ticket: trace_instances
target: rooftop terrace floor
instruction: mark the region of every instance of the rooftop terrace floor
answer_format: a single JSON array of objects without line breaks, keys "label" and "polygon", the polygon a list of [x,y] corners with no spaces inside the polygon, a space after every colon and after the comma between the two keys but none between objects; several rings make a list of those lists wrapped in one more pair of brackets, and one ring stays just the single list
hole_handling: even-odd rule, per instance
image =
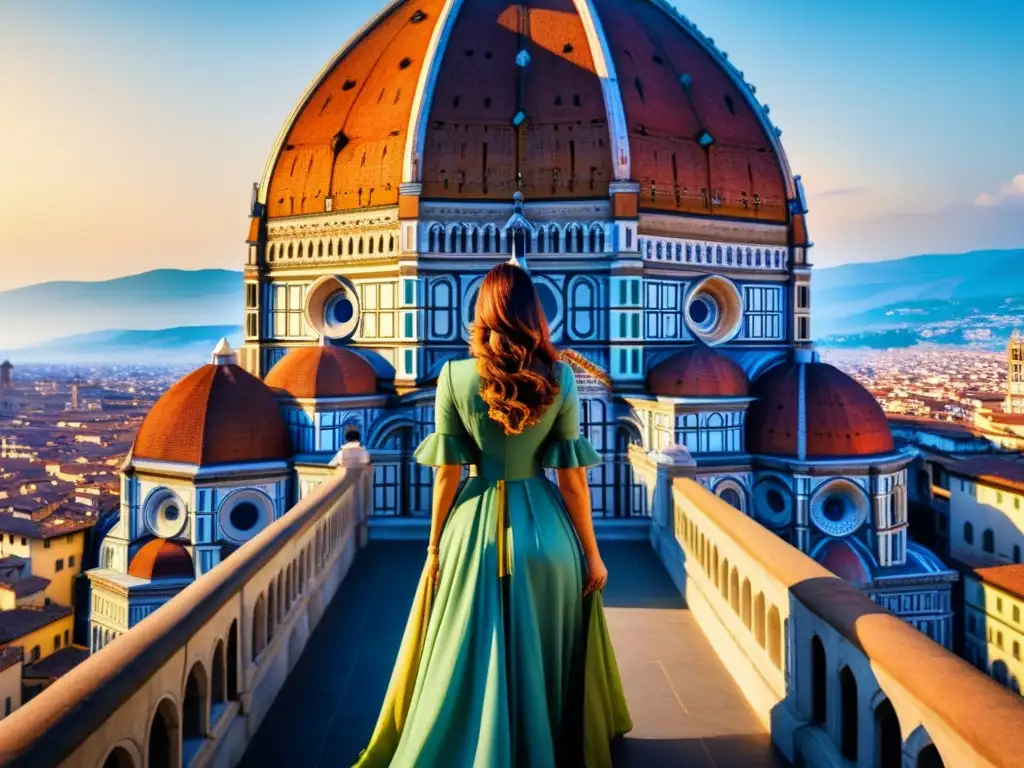
[{"label": "rooftop terrace floor", "polygon": [[[689,768],[775,768],[786,763],[774,754],[770,739],[710,645],[652,549],[646,542],[602,542],[602,551],[611,576],[604,597],[608,621],[635,728],[617,748],[615,766],[685,766]],[[361,552],[249,747],[242,765],[247,768],[274,765],[337,767],[351,765],[372,732],[388,682],[424,556],[424,545],[418,542],[374,541]]]}]

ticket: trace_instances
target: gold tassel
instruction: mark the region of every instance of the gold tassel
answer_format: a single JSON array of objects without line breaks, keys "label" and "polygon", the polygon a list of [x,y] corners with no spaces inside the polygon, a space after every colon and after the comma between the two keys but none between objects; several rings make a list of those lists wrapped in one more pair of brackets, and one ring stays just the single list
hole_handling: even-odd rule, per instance
[{"label": "gold tassel", "polygon": [[497,528],[496,537],[498,564],[498,575],[499,579],[509,576],[512,570],[508,550],[508,536],[509,522],[506,480],[497,480]]}]

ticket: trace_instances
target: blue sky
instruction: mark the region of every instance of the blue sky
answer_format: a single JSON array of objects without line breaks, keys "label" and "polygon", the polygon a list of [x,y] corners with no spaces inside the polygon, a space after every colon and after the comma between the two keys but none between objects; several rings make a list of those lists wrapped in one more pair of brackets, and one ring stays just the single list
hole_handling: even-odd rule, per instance
[{"label": "blue sky", "polygon": [[[0,169],[0,289],[57,278],[98,279],[161,266],[237,268],[243,261],[249,186],[260,177],[271,144],[297,98],[333,52],[382,5],[382,0],[293,0],[289,2],[147,2],[106,0],[23,3],[1,0],[6,6],[0,36]],[[983,247],[1024,247],[1024,175],[1024,111],[1024,3],[997,0],[965,4],[938,0],[864,0],[854,3],[813,0],[697,0],[677,5],[730,55],[768,104],[795,171],[803,175],[810,196],[814,262],[820,266],[930,252],[954,252]]]}]

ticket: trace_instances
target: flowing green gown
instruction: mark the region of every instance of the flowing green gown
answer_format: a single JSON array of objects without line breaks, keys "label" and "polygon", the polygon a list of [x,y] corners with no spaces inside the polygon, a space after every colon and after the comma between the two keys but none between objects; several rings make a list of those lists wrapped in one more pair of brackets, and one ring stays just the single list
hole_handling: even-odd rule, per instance
[{"label": "flowing green gown", "polygon": [[470,465],[471,476],[461,488],[445,524],[440,541],[440,576],[436,588],[423,572],[381,713],[369,745],[361,754],[357,766],[513,768],[611,767],[610,742],[632,728],[598,593],[582,598],[584,567],[580,546],[557,487],[543,475],[543,468],[571,468],[597,465],[602,459],[580,432],[580,411],[575,379],[570,366],[559,362],[560,390],[539,423],[516,436],[505,436],[502,426],[488,417],[473,359],[445,364],[438,378],[435,408],[436,430],[416,450],[416,461],[431,466]]}]

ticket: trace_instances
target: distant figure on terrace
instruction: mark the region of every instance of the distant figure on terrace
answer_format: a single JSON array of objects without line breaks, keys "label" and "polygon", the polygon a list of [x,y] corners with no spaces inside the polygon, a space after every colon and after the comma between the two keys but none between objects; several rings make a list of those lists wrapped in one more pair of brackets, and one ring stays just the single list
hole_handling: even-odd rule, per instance
[{"label": "distant figure on terrace", "polygon": [[[526,271],[511,263],[492,268],[481,284],[471,339],[472,359],[444,364],[437,381],[435,431],[416,450],[418,462],[437,467],[427,560],[377,726],[358,766],[535,768],[611,766],[610,742],[632,728],[599,598],[608,576],[595,539],[586,470],[601,458],[580,431],[580,410],[574,373],[554,348],[534,284]],[[544,477],[543,468],[557,469],[558,487]],[[470,479],[460,484],[463,465],[470,466]]]}]

